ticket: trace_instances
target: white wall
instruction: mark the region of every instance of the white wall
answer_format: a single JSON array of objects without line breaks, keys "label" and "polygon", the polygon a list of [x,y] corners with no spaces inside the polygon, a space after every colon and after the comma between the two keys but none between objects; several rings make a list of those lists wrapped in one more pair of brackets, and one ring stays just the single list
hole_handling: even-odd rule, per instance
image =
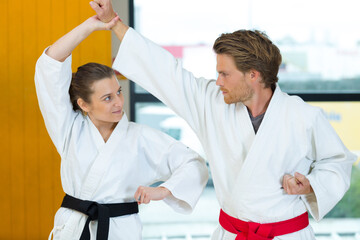
[{"label": "white wall", "polygon": [[[112,1],[114,10],[118,13],[119,16],[125,24],[129,24],[129,1],[127,0],[114,0]],[[128,80],[121,80],[120,83],[122,87],[122,91],[124,95],[124,99],[125,101],[124,105],[124,109],[129,119],[130,117],[130,110],[131,112],[130,105],[130,85]],[[120,46],[120,42],[114,34],[112,33],[112,56],[114,59],[116,55],[119,47]]]}]

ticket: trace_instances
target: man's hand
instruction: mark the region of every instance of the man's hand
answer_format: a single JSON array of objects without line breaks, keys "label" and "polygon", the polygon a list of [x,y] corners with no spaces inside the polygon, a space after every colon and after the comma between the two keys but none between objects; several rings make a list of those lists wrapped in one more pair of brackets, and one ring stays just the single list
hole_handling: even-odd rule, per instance
[{"label": "man's hand", "polygon": [[113,9],[111,0],[95,0],[90,2],[90,5],[92,8],[96,13],[98,17],[101,21],[106,23],[111,21],[113,18],[117,16]]},{"label": "man's hand", "polygon": [[166,197],[172,193],[166,188],[164,187],[149,187],[139,186],[134,196],[134,197],[138,203],[138,204],[145,203],[143,204],[147,204],[152,200],[162,200]]},{"label": "man's hand", "polygon": [[303,175],[297,172],[292,176],[288,174],[284,175],[282,184],[283,188],[287,194],[294,195],[299,195],[308,194],[313,192],[313,190],[308,179]]}]

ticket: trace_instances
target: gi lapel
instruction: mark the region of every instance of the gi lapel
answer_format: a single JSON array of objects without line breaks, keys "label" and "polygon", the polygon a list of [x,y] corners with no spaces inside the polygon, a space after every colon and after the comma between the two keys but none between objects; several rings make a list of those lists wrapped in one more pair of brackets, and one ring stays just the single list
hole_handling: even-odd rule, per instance
[{"label": "gi lapel", "polygon": [[[90,128],[93,135],[93,139],[98,149],[98,154],[92,165],[89,170],[88,174],[85,178],[80,194],[79,198],[83,200],[92,200],[93,196],[97,190],[101,187],[102,180],[105,174],[107,169],[109,169],[111,162],[111,156],[116,149],[121,143],[121,140],[125,138],[127,132],[128,124],[128,120],[125,112],[122,118],[115,128],[107,142],[105,143],[101,135],[96,128],[89,118],[87,118],[87,123]],[[79,239],[87,218],[84,214],[80,214],[72,214],[67,222],[65,227],[62,231],[61,235],[61,239],[71,240],[75,240]]]},{"label": "gi lapel", "polygon": [[278,116],[278,112],[281,107],[281,103],[280,99],[282,93],[278,85],[273,95],[265,114],[261,124],[249,150],[245,160],[241,174],[239,174],[239,180],[242,178],[246,178],[251,175],[254,170],[258,165],[260,160],[267,156],[263,156],[264,152],[260,150],[267,147],[271,143],[270,139],[277,136],[272,134],[275,129],[275,125],[273,126],[274,121]]},{"label": "gi lapel", "polygon": [[91,121],[92,120],[88,119],[90,127],[93,128],[91,133],[94,133],[94,139],[98,147],[98,154],[92,165],[88,174],[85,180],[81,190],[80,199],[85,200],[91,200],[95,192],[98,188],[100,184],[105,173],[106,169],[109,169],[109,165],[111,161],[111,156],[118,146],[120,140],[125,137],[128,124],[128,120],[125,112],[122,118],[113,131],[110,137],[106,143],[104,141],[97,129]]},{"label": "gi lapel", "polygon": [[[259,190],[252,187],[260,185],[256,182],[261,180],[256,173],[257,169],[262,168],[261,162],[268,158],[266,149],[271,143],[271,138],[276,137],[276,128],[272,125],[277,118],[279,110],[281,107],[281,101],[282,93],[278,86],[277,86],[264,117],[259,129],[257,133],[253,139],[248,139],[248,143],[245,145],[248,147],[248,151],[242,167],[240,170],[234,185],[233,193],[232,197],[230,201],[230,205],[233,206],[235,211],[230,213],[235,216],[238,214],[238,210],[236,206],[241,206],[241,199],[246,199],[249,192]],[[247,116],[248,121],[251,123],[250,117]],[[245,109],[244,113],[248,114],[247,110]],[[252,125],[250,130],[253,130]]]}]

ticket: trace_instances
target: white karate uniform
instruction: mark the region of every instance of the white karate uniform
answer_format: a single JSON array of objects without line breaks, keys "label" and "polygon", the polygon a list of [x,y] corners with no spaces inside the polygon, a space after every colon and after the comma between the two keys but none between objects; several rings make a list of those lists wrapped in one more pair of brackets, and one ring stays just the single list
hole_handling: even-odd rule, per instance
[{"label": "white karate uniform", "polygon": [[[167,204],[176,211],[182,213],[190,213],[198,200],[207,181],[208,174],[205,162],[199,155],[181,143],[161,132],[135,123],[129,122],[125,113],[106,143],[97,129],[89,118],[83,116],[79,111],[73,112],[68,91],[72,77],[71,64],[71,55],[63,62],[58,62],[44,53],[37,62],[35,76],[36,89],[40,107],[48,132],[61,157],[61,181],[65,193],[79,199],[95,201],[101,203],[112,203],[135,202],[134,195],[139,185],[148,186],[159,181],[165,181],[162,185],[170,190],[173,196],[163,199]],[[61,208],[57,212],[55,218],[55,226],[53,230],[54,239],[78,240],[82,232],[87,216],[71,209]],[[109,240],[133,240],[141,239],[141,231],[142,227],[138,214],[133,214],[110,219]],[[91,239],[95,239],[97,225],[97,221],[91,221],[90,226]]]},{"label": "white karate uniform", "polygon": [[[168,52],[142,36],[130,28],[123,39],[113,67],[129,79],[137,83],[163,102],[187,122],[197,135],[204,148],[211,171],[217,198],[221,208],[228,214],[241,220],[262,223],[271,223],[294,218],[308,210],[317,221],[323,218],[343,196],[349,187],[352,164],[356,160],[356,156],[347,150],[327,120],[321,109],[311,106],[296,96],[289,96],[277,86],[256,136],[246,106],[240,102],[232,104],[225,103],[221,92],[215,81],[202,78],[195,78],[193,74],[184,69],[180,60],[176,59]],[[281,188],[283,174],[293,174],[297,171],[307,176],[315,193],[304,196],[286,194]],[[314,239],[313,229],[309,227],[294,233],[273,238],[286,240],[295,239]],[[235,239],[235,235],[227,232],[220,225],[213,235],[212,239]],[[313,170],[309,173],[311,166]]]}]

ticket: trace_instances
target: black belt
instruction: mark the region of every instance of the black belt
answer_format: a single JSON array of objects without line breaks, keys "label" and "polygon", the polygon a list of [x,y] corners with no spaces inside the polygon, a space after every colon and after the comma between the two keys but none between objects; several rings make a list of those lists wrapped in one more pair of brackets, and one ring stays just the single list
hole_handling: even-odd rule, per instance
[{"label": "black belt", "polygon": [[89,225],[90,221],[94,220],[98,220],[98,223],[96,240],[108,240],[109,224],[109,218],[114,217],[138,213],[138,206],[137,202],[124,203],[112,204],[100,204],[96,202],[78,199],[73,197],[66,194],[63,200],[61,207],[72,209],[78,211],[87,215],[88,217],[81,235],[80,240],[90,240],[90,236]]}]

